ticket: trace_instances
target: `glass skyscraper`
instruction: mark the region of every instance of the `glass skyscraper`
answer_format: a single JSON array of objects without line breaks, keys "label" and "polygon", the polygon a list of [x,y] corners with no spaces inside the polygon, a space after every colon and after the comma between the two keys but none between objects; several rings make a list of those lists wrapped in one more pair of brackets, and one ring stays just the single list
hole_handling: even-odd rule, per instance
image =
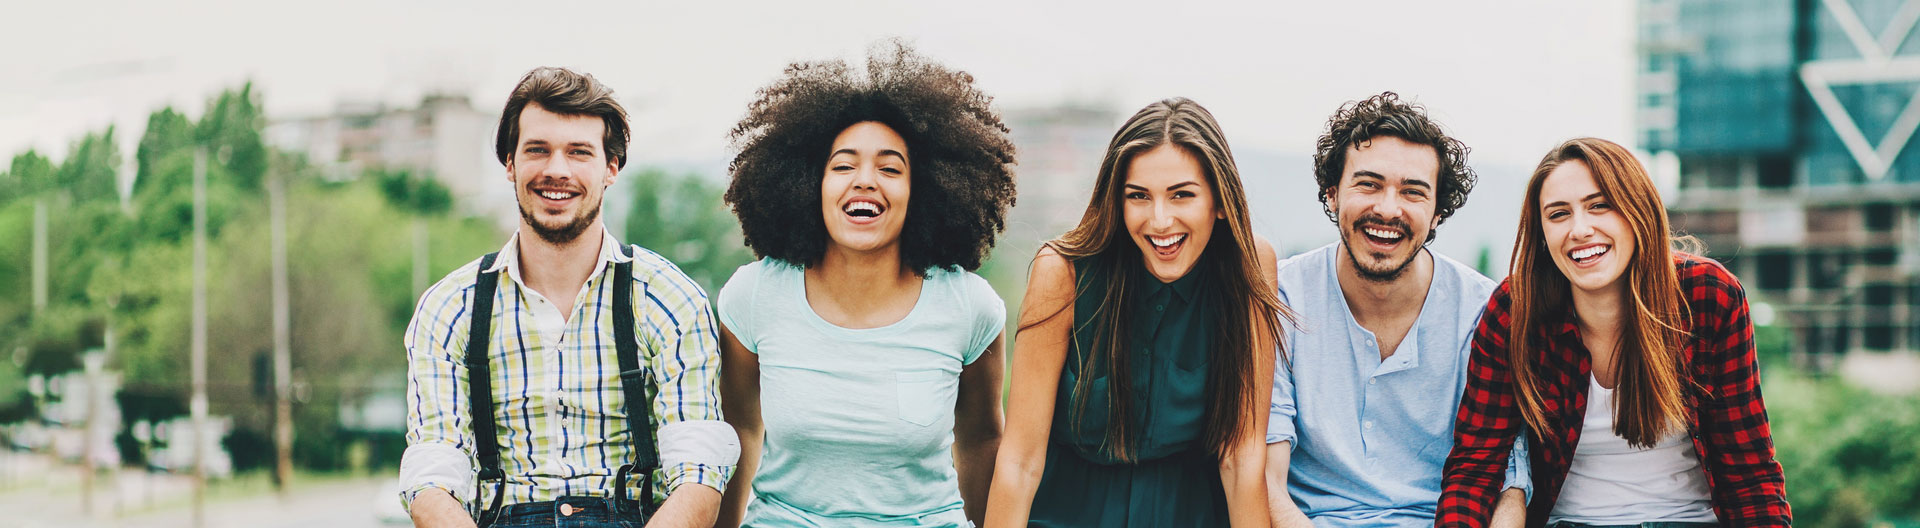
[{"label": "glass skyscraper", "polygon": [[1776,324],[1792,329],[1797,360],[1814,367],[1830,366],[1847,351],[1920,351],[1920,191],[1920,96],[1920,12],[1920,0],[1642,0],[1639,5],[1638,143],[1643,150],[1678,160],[1678,190],[1667,198],[1675,228],[1704,240],[1709,255],[1728,264],[1743,282],[1752,300],[1769,304]]}]

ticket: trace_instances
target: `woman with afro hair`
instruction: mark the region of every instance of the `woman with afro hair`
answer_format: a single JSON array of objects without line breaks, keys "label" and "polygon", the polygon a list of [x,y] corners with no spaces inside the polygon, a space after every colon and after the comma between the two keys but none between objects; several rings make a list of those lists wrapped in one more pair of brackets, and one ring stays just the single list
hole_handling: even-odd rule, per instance
[{"label": "woman with afro hair", "polygon": [[725,417],[739,432],[743,456],[722,504],[719,526],[970,526],[982,520],[1001,430],[1002,334],[1006,306],[985,280],[972,273],[986,257],[1014,199],[1014,150],[1005,125],[969,75],[930,61],[897,41],[876,46],[863,73],[838,60],[791,64],[777,81],[762,89],[730,136],[739,153],[730,166],[732,179],[725,197],[742,224],[745,242],[761,259],[742,267],[723,286],[717,300],[723,347],[722,389]]}]

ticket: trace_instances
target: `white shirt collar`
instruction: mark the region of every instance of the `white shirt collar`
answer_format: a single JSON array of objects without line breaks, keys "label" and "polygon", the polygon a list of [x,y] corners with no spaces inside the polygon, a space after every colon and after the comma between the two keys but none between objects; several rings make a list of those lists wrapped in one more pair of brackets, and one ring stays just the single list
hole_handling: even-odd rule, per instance
[{"label": "white shirt collar", "polygon": [[[503,270],[517,283],[525,284],[519,269],[518,251],[521,232],[517,230],[499,252],[493,265],[482,272],[497,272]],[[632,257],[622,254],[621,244],[602,222],[603,241],[598,256],[598,267],[593,275],[598,275],[601,271],[606,269],[609,262],[620,263],[631,261]],[[590,274],[589,281],[594,277]]]}]

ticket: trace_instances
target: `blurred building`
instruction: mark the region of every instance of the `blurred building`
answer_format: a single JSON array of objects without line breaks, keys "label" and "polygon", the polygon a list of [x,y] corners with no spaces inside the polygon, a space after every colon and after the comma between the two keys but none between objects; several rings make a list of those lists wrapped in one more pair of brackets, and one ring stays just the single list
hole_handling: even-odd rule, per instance
[{"label": "blurred building", "polygon": [[331,114],[274,121],[267,126],[264,136],[272,146],[287,151],[305,153],[310,161],[337,179],[355,178],[368,169],[408,170],[433,176],[451,191],[460,212],[503,219],[509,225],[516,220],[511,189],[493,151],[493,136],[499,114],[476,109],[465,95],[427,95],[416,107],[398,108],[381,103],[340,103]]},{"label": "blurred building", "polygon": [[1920,123],[1920,39],[1908,38],[1920,17],[1920,0],[1641,0],[1639,6],[1638,143],[1658,160],[1678,160],[1678,189],[1666,200],[1676,228],[1706,241],[1710,255],[1724,262],[1740,277],[1753,301],[1769,303],[1777,324],[1792,329],[1796,358],[1803,364],[1830,369],[1848,352],[1920,351],[1920,148],[1913,132]]},{"label": "blurred building", "polygon": [[1006,232],[1009,242],[1026,245],[1055,238],[1078,223],[1085,210],[1108,143],[1116,131],[1121,116],[1108,105],[1083,102],[1075,102],[1051,106],[1014,109],[1003,113],[1012,141],[1017,147],[1017,204],[1010,213]]}]

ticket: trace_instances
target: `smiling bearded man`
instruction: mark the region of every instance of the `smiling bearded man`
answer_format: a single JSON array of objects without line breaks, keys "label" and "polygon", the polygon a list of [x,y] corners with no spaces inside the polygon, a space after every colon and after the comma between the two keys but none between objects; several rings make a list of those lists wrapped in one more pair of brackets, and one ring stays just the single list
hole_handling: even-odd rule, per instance
[{"label": "smiling bearded man", "polygon": [[673,264],[647,249],[618,243],[598,215],[603,198],[627,160],[628,117],[609,89],[590,76],[556,67],[529,71],[509,97],[498,128],[496,151],[514,188],[522,223],[503,248],[455,270],[423,294],[406,335],[409,405],[407,443],[400,469],[401,498],[418,527],[618,526],[705,527],[714,523],[724,485],[738,456],[738,437],[722,419],[718,395],[719,345],[706,294]]},{"label": "smiling bearded man", "polygon": [[[1464,204],[1476,178],[1466,163],[1467,147],[1447,135],[1418,107],[1389,92],[1341,106],[1316,144],[1315,175],[1323,208],[1339,230],[1340,241],[1279,262],[1279,297],[1298,312],[1304,331],[1286,333],[1290,361],[1277,366],[1269,424],[1267,479],[1274,526],[1433,526],[1444,461],[1452,446],[1452,428],[1464,387],[1470,339],[1495,283],[1464,265],[1426,249],[1440,224]],[[1524,519],[1525,492],[1531,488],[1524,445],[1515,449],[1494,525],[1515,526]]]}]

